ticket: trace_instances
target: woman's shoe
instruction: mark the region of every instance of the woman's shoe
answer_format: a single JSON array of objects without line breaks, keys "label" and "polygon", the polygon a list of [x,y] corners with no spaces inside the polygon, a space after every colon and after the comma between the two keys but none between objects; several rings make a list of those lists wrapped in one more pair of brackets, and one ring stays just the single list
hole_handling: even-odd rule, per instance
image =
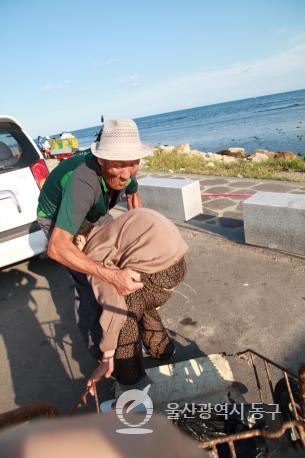
[{"label": "woman's shoe", "polygon": [[152,380],[146,375],[143,377],[137,382],[133,384],[128,385],[122,384],[117,381],[115,381],[114,388],[115,397],[117,400],[119,396],[125,392],[129,390],[139,390],[143,391],[148,385],[152,384]]},{"label": "woman's shoe", "polygon": [[158,360],[163,361],[169,361],[172,359],[176,352],[176,349],[174,344],[172,340],[168,343],[168,344],[165,350],[161,355],[157,357]]},{"label": "woman's shoe", "polygon": [[111,399],[109,400],[103,401],[100,405],[100,412],[104,413],[106,412],[110,412],[115,407],[116,399]]}]

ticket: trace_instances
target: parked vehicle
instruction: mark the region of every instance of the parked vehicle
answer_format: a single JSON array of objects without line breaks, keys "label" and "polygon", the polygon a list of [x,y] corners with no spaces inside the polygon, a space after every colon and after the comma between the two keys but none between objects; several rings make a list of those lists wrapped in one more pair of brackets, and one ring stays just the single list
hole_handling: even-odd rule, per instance
[{"label": "parked vehicle", "polygon": [[78,139],[71,134],[63,133],[60,138],[51,138],[51,149],[50,153],[49,158],[54,158],[60,161],[70,157],[79,151],[78,146]]},{"label": "parked vehicle", "polygon": [[40,189],[49,173],[42,155],[34,141],[14,118],[6,116],[0,116],[0,268],[44,252],[46,245],[46,239],[36,220],[36,211]]}]

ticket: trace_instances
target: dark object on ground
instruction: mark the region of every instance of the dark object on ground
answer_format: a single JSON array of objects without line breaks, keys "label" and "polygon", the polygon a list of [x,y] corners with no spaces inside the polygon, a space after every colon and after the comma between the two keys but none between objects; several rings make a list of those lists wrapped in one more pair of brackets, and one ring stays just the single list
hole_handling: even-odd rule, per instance
[{"label": "dark object on ground", "polygon": [[51,404],[41,403],[38,403],[27,406],[20,407],[10,411],[2,413],[0,416],[0,429],[1,429],[15,425],[31,420],[38,417],[58,417],[58,412]]},{"label": "dark object on ground", "polygon": [[[173,421],[179,428],[198,441],[208,441],[213,439],[227,436],[232,434],[244,432],[253,429],[265,429],[266,425],[265,421],[255,419],[251,413],[251,404],[244,404],[244,412],[243,419],[237,412],[231,413],[228,419],[223,419],[219,413],[220,403],[215,411],[215,406],[211,408],[210,414],[211,418],[207,419],[200,418],[201,413],[199,405],[192,414],[193,418],[185,418],[183,412],[181,412],[178,419]],[[255,437],[250,439],[235,441],[236,457],[245,457],[250,458],[258,457],[262,458],[268,456],[268,449],[265,439],[261,437]],[[217,446],[219,458],[231,457],[228,444],[222,444]],[[189,404],[190,411],[192,411],[193,404]],[[225,413],[226,404],[222,404]]]},{"label": "dark object on ground", "polygon": [[[284,422],[291,421],[295,419],[287,386],[285,378],[281,378],[277,383],[274,390],[274,401],[279,405],[279,409],[281,413],[282,418]],[[296,404],[297,413],[301,415],[300,398],[298,382],[294,378],[288,377],[291,388],[292,394]],[[302,445],[298,432],[296,428],[292,428],[285,433],[289,441],[293,444],[295,448],[299,450],[303,450]]]}]

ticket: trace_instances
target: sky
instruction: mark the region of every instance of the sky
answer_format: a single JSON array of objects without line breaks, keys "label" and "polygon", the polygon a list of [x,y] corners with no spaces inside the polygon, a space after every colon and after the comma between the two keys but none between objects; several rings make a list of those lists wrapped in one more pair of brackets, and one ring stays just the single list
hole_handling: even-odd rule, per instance
[{"label": "sky", "polygon": [[156,0],[152,1],[120,0],[113,2],[101,0],[44,0],[11,0],[2,3],[0,37],[2,43],[0,81],[0,114],[14,116],[32,136],[45,135],[99,125],[101,113],[106,118],[131,118],[234,100],[305,88],[305,0]]}]

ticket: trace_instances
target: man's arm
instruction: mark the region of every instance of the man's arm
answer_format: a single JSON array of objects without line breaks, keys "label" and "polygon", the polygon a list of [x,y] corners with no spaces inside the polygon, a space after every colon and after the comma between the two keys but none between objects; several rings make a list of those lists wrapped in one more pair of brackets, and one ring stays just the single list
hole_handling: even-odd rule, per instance
[{"label": "man's arm", "polygon": [[49,241],[47,254],[51,258],[71,269],[90,275],[97,277],[115,286],[120,295],[127,295],[143,287],[143,283],[140,282],[140,274],[130,269],[114,270],[108,269],[97,263],[91,259],[84,253],[79,250],[73,243],[73,235],[61,228],[55,227]]}]

